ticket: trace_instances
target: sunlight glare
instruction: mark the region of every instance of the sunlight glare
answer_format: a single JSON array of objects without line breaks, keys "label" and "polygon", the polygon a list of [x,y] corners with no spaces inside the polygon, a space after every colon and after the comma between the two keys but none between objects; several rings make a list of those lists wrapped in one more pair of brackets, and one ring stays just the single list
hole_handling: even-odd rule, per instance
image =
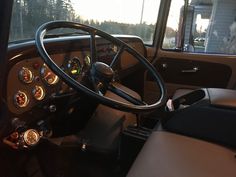
[{"label": "sunlight glare", "polygon": [[155,23],[157,19],[157,15],[159,7],[159,2],[160,0],[113,0],[114,1],[108,0],[101,0],[97,1],[93,0],[71,0],[73,6],[77,15],[78,15],[84,20],[89,20],[93,19],[93,20],[101,22],[104,21],[114,21],[122,23],[127,23],[136,24],[140,23],[141,18],[142,6],[143,1],[145,2],[145,4],[143,14],[143,18],[142,22],[146,22],[148,24],[153,24]]}]

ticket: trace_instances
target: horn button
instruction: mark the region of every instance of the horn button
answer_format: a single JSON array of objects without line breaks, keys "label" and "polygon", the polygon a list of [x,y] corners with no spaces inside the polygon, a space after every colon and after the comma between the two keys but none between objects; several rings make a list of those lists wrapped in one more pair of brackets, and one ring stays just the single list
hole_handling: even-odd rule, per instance
[{"label": "horn button", "polygon": [[95,62],[92,66],[91,73],[94,78],[99,81],[105,83],[103,82],[107,83],[111,82],[113,78],[114,74],[114,72],[112,68],[108,65],[102,62]]}]

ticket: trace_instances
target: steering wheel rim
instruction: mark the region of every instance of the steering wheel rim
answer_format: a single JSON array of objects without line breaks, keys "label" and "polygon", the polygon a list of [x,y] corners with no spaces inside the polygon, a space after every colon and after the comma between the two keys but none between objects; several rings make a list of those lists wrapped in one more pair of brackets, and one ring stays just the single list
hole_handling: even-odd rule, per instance
[{"label": "steering wheel rim", "polygon": [[[93,27],[78,23],[73,22],[61,21],[53,21],[44,24],[40,26],[36,32],[35,37],[35,43],[38,51],[40,55],[44,61],[53,72],[57,75],[67,84],[71,87],[78,91],[82,92],[94,99],[99,101],[100,103],[113,108],[129,112],[145,112],[152,111],[156,109],[164,104],[166,100],[166,91],[163,80],[159,74],[153,66],[148,60],[127,44],[119,39],[114,37],[107,33]],[[96,51],[95,36],[97,35],[111,42],[116,45],[121,46],[128,52],[138,60],[152,75],[154,79],[159,86],[161,95],[158,101],[150,105],[136,105],[118,101],[111,98],[105,97],[88,88],[75,80],[71,77],[58,66],[52,59],[47,52],[44,45],[43,40],[46,32],[57,28],[68,28],[80,30],[87,32],[91,36],[90,39],[91,58],[92,62],[96,61]],[[112,66],[114,62],[114,58],[111,64]]]}]

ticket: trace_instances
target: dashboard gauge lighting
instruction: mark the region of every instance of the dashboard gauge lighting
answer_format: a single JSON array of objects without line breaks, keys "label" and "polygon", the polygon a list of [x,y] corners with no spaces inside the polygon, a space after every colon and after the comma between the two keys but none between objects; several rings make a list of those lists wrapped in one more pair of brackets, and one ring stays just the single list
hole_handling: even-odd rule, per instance
[{"label": "dashboard gauge lighting", "polygon": [[39,100],[43,100],[45,96],[45,92],[43,88],[43,87],[36,85],[33,89],[33,91],[32,92],[35,99],[41,101]]},{"label": "dashboard gauge lighting", "polygon": [[68,60],[67,65],[66,63],[67,70],[70,76],[74,78],[77,78],[80,74],[82,70],[82,66],[80,61],[79,58],[75,57],[73,58]]},{"label": "dashboard gauge lighting", "polygon": [[15,95],[14,97],[14,101],[16,105],[17,106],[21,108],[26,107],[28,105],[29,101],[28,97],[26,93],[22,91],[18,91]]},{"label": "dashboard gauge lighting", "polygon": [[32,71],[29,69],[25,67],[22,67],[20,71],[19,72],[19,78],[22,82],[27,83],[27,84],[32,82],[34,77]]},{"label": "dashboard gauge lighting", "polygon": [[87,55],[84,59],[85,64],[88,66],[92,65],[91,64],[91,60],[89,56]]},{"label": "dashboard gauge lighting", "polygon": [[112,48],[112,51],[116,53],[118,52],[118,48],[115,44]]},{"label": "dashboard gauge lighting", "polygon": [[39,141],[40,140],[40,136],[38,132],[39,131],[37,131],[33,129],[30,129],[28,130],[24,133],[23,138],[25,142],[28,146],[32,146],[36,145]]},{"label": "dashboard gauge lighting", "polygon": [[46,64],[44,64],[41,69],[40,71],[42,79],[49,85],[53,85],[57,84],[59,80],[58,76],[53,73],[48,67]]}]

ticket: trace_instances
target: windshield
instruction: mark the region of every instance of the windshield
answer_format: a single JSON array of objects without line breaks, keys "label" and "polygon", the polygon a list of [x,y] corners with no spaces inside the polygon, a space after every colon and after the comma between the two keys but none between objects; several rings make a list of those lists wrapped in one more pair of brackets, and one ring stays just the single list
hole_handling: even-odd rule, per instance
[{"label": "windshield", "polygon": [[21,40],[33,39],[37,28],[42,24],[49,21],[60,20],[72,21],[90,25],[107,32],[111,34],[125,34],[136,35],[142,38],[146,44],[152,44],[160,2],[160,0],[101,0],[97,1],[93,0],[14,0],[11,25],[10,36],[9,41],[13,42]]}]

